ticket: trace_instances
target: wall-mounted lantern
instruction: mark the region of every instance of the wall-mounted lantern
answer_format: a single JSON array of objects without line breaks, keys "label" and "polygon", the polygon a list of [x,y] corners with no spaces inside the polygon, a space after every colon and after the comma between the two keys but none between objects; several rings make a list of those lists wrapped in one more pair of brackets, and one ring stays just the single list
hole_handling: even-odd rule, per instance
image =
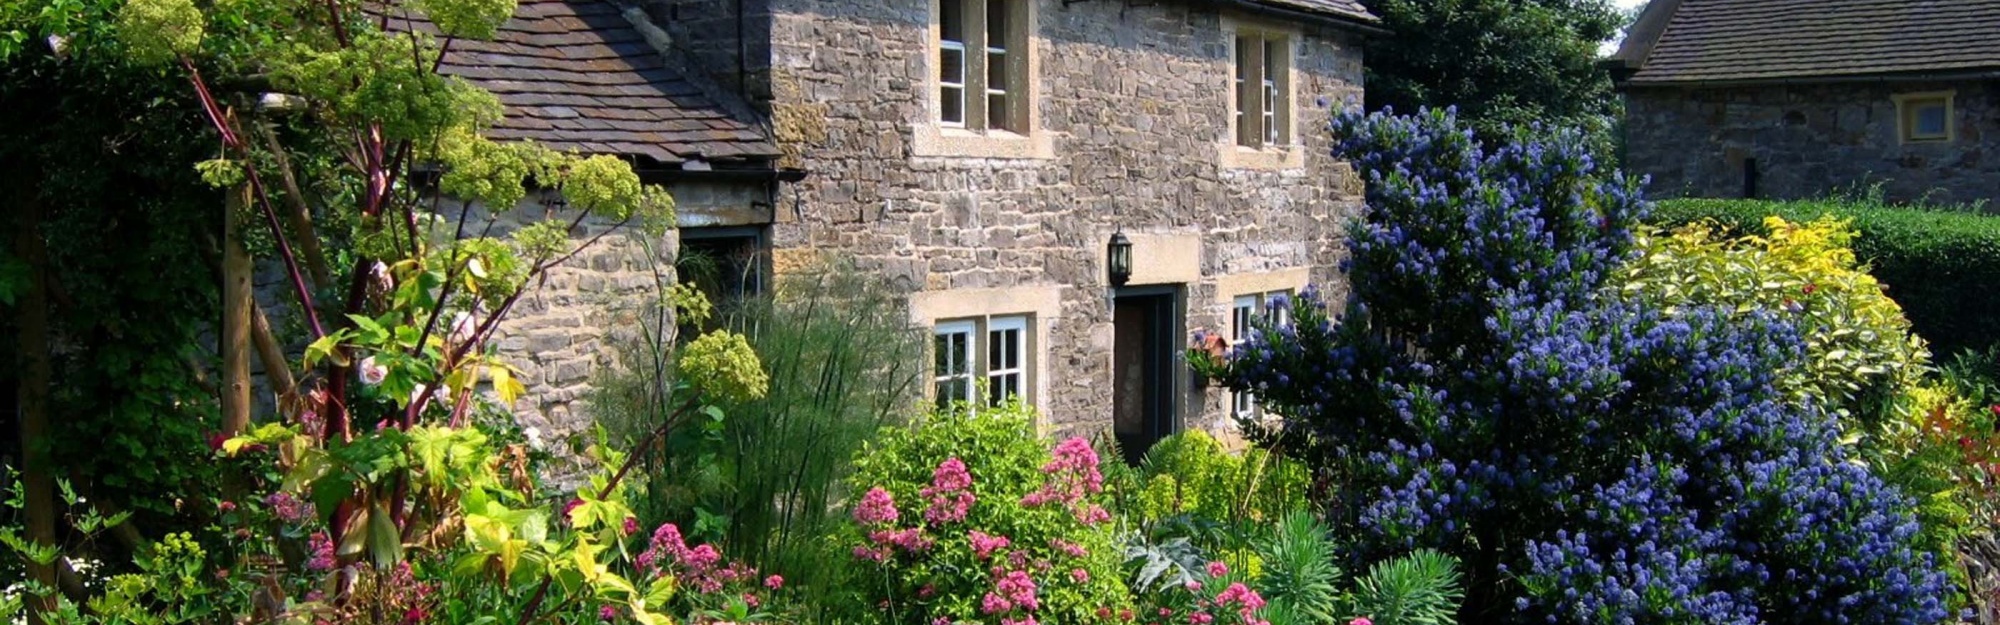
[{"label": "wall-mounted lantern", "polygon": [[1108,276],[1110,284],[1115,287],[1124,286],[1129,280],[1133,271],[1132,243],[1124,234],[1121,229],[1112,235],[1107,246]]}]

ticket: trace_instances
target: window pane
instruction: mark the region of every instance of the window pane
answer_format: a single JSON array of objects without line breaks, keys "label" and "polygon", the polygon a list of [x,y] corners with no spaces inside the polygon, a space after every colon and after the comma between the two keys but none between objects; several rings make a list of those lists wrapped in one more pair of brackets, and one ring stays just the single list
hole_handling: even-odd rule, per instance
[{"label": "window pane", "polygon": [[1940,138],[1946,136],[1947,124],[1946,106],[1939,102],[1929,102],[1917,105],[1915,113],[1914,135],[1919,137],[1934,138]]},{"label": "window pane", "polygon": [[951,45],[945,45],[940,48],[939,77],[940,84],[951,85],[963,85],[965,72],[965,52],[962,47]]},{"label": "window pane", "polygon": [[992,129],[1013,130],[1012,126],[1008,123],[1007,99],[1005,94],[989,94],[987,102],[988,122],[987,126]]},{"label": "window pane", "polygon": [[986,47],[1004,49],[1008,44],[1008,0],[986,0]]},{"label": "window pane", "polygon": [[965,41],[964,14],[964,0],[940,0],[939,25],[940,39],[944,41],[961,42]]},{"label": "window pane", "polygon": [[956,87],[945,87],[940,89],[940,116],[942,121],[949,124],[964,124],[964,106],[963,89]]},{"label": "window pane", "polygon": [[1248,36],[1237,36],[1235,43],[1235,77],[1231,101],[1238,145],[1255,146],[1256,131],[1252,127],[1253,119],[1246,114],[1251,109],[1254,98],[1252,87],[1258,81],[1255,54],[1258,50],[1256,38]]}]

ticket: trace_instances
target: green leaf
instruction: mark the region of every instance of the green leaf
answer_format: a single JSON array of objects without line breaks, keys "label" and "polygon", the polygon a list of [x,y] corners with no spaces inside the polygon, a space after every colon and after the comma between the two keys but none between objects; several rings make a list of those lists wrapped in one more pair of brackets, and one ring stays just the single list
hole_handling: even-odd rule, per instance
[{"label": "green leaf", "polygon": [[403,559],[403,548],[398,530],[392,517],[379,502],[372,509],[369,515],[368,530],[368,550],[377,568],[386,570]]}]

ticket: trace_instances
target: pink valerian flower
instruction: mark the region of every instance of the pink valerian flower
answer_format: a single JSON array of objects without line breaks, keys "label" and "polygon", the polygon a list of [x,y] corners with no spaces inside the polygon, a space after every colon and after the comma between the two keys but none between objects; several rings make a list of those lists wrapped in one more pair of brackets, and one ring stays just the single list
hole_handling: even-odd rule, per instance
[{"label": "pink valerian flower", "polygon": [[287,492],[279,491],[269,495],[263,500],[278,519],[286,523],[295,524],[301,523],[316,515],[313,507],[310,503],[304,502]]},{"label": "pink valerian flower", "polygon": [[1005,548],[1010,545],[1010,540],[1004,536],[996,536],[988,535],[976,529],[968,533],[969,541],[977,557],[982,560],[989,558],[996,550]]},{"label": "pink valerian flower", "polygon": [[885,561],[891,553],[887,547],[873,547],[862,545],[853,547],[852,554],[857,559],[878,562]]},{"label": "pink valerian flower", "polygon": [[1189,615],[1189,622],[1194,625],[1206,625],[1210,623],[1214,620],[1213,616],[1204,612],[1197,612]]},{"label": "pink valerian flower", "polygon": [[1079,584],[1084,584],[1089,582],[1090,578],[1088,571],[1082,568],[1075,568],[1069,573],[1074,581]]},{"label": "pink valerian flower", "polygon": [[611,622],[616,620],[619,614],[618,610],[615,606],[609,605],[604,605],[600,607],[598,614],[601,621],[606,622]]},{"label": "pink valerian flower", "polygon": [[722,555],[711,545],[701,545],[690,548],[676,525],[667,522],[656,529],[647,548],[635,557],[635,564],[641,571],[657,575],[676,574],[683,583],[702,593],[718,592],[725,582],[743,575],[735,563],[721,569]]},{"label": "pink valerian flower", "polygon": [[765,578],[763,582],[764,586],[771,590],[778,590],[782,588],[785,580],[779,575],[774,574]]},{"label": "pink valerian flower", "polygon": [[1366,617],[1357,617],[1350,621],[1348,625],[1373,625],[1372,621]]},{"label": "pink valerian flower", "polygon": [[1082,438],[1074,437],[1061,442],[1053,451],[1053,459],[1041,468],[1047,479],[1042,487],[1024,496],[1021,501],[1024,506],[1033,507],[1054,504],[1068,505],[1078,520],[1087,524],[1095,524],[1109,520],[1109,514],[1099,506],[1085,502],[1088,496],[1102,491],[1102,476],[1099,470],[1099,459],[1094,449]]},{"label": "pink valerian flower", "polygon": [[1219,561],[1210,561],[1206,567],[1206,571],[1209,577],[1214,578],[1225,577],[1228,573],[1228,568],[1225,562]]},{"label": "pink valerian flower", "polygon": [[1226,607],[1233,604],[1238,606],[1238,614],[1245,623],[1252,624],[1262,622],[1255,618],[1255,612],[1267,603],[1257,592],[1240,583],[1233,583],[1215,598],[1215,602],[1218,607]]},{"label": "pink valerian flower", "polygon": [[315,532],[309,537],[308,544],[311,556],[307,563],[308,571],[329,571],[337,567],[337,557],[334,543],[325,532]]},{"label": "pink valerian flower", "polygon": [[1009,611],[1013,609],[1013,604],[1002,596],[993,592],[988,592],[983,596],[981,604],[981,611],[985,614],[995,614]]},{"label": "pink valerian flower", "polygon": [[853,518],[859,523],[870,526],[891,524],[898,520],[900,515],[891,494],[879,486],[868,490],[853,511]]},{"label": "pink valerian flower", "polygon": [[1191,592],[1202,590],[1203,586],[1201,581],[1190,579],[1184,583],[1184,588]]},{"label": "pink valerian flower", "polygon": [[1073,558],[1085,558],[1088,554],[1087,550],[1079,544],[1058,538],[1050,538],[1049,543],[1050,547]]},{"label": "pink valerian flower", "polygon": [[928,550],[933,544],[932,540],[923,536],[918,528],[908,528],[900,530],[877,530],[869,534],[870,541],[881,547],[895,547],[911,552],[920,552]]},{"label": "pink valerian flower", "polygon": [[1027,611],[1033,611],[1039,608],[1039,601],[1037,595],[1037,585],[1027,573],[1019,570],[1014,570],[997,580],[995,587],[995,592],[1016,606]]},{"label": "pink valerian flower", "polygon": [[622,534],[628,536],[639,532],[641,528],[636,517],[628,517],[625,518],[621,528]]},{"label": "pink valerian flower", "polygon": [[1001,620],[1002,625],[1039,625],[1035,618],[1030,615],[1017,620],[1005,618]]},{"label": "pink valerian flower", "polygon": [[755,594],[746,592],[741,595],[742,601],[750,608],[754,609],[760,606],[760,601]]}]

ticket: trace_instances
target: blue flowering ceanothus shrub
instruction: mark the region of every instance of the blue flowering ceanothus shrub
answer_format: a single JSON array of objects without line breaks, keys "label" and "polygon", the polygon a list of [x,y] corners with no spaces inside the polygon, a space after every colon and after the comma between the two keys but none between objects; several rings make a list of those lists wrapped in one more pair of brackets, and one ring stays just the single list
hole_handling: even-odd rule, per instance
[{"label": "blue flowering ceanothus shrub", "polygon": [[1937,623],[1948,582],[1917,544],[1911,502],[1844,455],[1837,421],[1811,402],[1788,401],[1774,386],[1777,373],[1802,357],[1802,341],[1789,324],[1771,316],[1685,308],[1666,314],[1653,303],[1625,298],[1605,285],[1630,250],[1632,228],[1644,208],[1637,184],[1593,163],[1576,133],[1522,131],[1508,144],[1482,146],[1446,111],[1408,117],[1343,115],[1334,122],[1337,150],[1367,180],[1367,214],[1351,227],[1350,297],[1338,315],[1310,290],[1291,303],[1293,323],[1261,329],[1223,357],[1191,351],[1199,366],[1233,389],[1250,390],[1285,419],[1264,435],[1310,455],[1336,484],[1330,518],[1351,540],[1353,562],[1372,561],[1426,546],[1460,557],[1470,580],[1463,616],[1468,622],[1647,623]]}]

